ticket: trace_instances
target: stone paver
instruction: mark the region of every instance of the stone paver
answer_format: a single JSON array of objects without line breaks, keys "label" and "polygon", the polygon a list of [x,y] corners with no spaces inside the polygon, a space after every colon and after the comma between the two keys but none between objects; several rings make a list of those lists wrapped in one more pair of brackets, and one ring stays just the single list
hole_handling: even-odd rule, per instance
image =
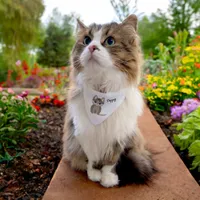
[{"label": "stone paver", "polygon": [[139,120],[139,126],[147,141],[148,146],[154,153],[153,157],[160,172],[155,175],[152,183],[148,185],[132,185],[120,188],[109,188],[109,189],[101,187],[98,183],[94,183],[88,180],[85,173],[76,172],[71,169],[68,164],[63,161],[61,161],[44,196],[43,200],[200,200],[200,188],[187,169],[169,142],[151,114],[148,108],[145,108],[144,114]]}]

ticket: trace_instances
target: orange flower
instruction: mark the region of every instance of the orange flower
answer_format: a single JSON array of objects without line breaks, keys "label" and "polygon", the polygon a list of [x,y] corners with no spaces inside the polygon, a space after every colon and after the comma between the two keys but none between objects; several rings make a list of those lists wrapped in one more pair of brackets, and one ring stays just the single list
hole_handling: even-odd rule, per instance
[{"label": "orange flower", "polygon": [[51,101],[51,99],[49,98],[47,98],[45,99],[46,103],[50,103]]},{"label": "orange flower", "polygon": [[54,99],[58,99],[58,95],[56,94],[52,94],[52,95]]},{"label": "orange flower", "polygon": [[144,91],[145,88],[143,86],[139,86],[139,89],[140,91]]},{"label": "orange flower", "polygon": [[196,68],[200,69],[200,63],[196,63],[194,64]]},{"label": "orange flower", "polygon": [[43,97],[41,100],[40,98],[40,103],[43,104],[45,103],[45,99]]},{"label": "orange flower", "polygon": [[41,108],[38,106],[34,104],[31,104],[33,107],[34,108],[38,111],[40,111]]},{"label": "orange flower", "polygon": [[180,85],[184,85],[185,82],[184,79],[181,79],[180,81]]},{"label": "orange flower", "polygon": [[183,68],[183,72],[186,72],[188,70],[184,69]]},{"label": "orange flower", "polygon": [[58,79],[56,79],[55,82],[56,85],[58,85],[62,82]]},{"label": "orange flower", "polygon": [[199,82],[198,87],[200,87],[200,83]]}]

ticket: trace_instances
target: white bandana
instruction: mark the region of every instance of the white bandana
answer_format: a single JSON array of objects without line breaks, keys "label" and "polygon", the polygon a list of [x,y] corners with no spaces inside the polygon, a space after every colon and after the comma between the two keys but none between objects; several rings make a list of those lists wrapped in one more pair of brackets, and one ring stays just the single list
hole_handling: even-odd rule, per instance
[{"label": "white bandana", "polygon": [[125,97],[125,90],[122,90],[118,92],[113,92],[103,93],[95,91],[96,90],[89,89],[86,87],[84,87],[84,98],[86,110],[89,118],[91,122],[95,125],[97,125],[101,123],[109,117],[121,104],[124,101]]}]

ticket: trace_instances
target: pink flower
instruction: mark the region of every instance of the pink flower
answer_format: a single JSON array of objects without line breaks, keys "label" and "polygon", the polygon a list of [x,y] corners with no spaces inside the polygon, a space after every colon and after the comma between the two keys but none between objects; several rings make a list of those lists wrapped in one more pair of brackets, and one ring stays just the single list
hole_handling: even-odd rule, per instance
[{"label": "pink flower", "polygon": [[7,91],[9,92],[7,93],[14,94],[14,91],[10,88],[9,87]]},{"label": "pink flower", "polygon": [[24,91],[19,95],[23,98],[24,98],[28,96],[28,91]]},{"label": "pink flower", "polygon": [[4,90],[2,89],[4,88],[0,87],[0,92]]},{"label": "pink flower", "polygon": [[18,95],[15,97],[19,100],[23,100],[23,98],[19,95]]},{"label": "pink flower", "polygon": [[152,85],[153,88],[156,88],[157,86],[156,82],[155,84],[154,82]]},{"label": "pink flower", "polygon": [[22,65],[20,64],[22,64],[20,60],[18,60],[15,64],[17,65],[15,66],[19,66],[18,67]]}]

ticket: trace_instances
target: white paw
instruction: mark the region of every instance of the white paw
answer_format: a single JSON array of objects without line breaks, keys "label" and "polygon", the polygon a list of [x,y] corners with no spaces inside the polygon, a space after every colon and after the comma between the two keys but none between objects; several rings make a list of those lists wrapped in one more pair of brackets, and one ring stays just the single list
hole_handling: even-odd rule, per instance
[{"label": "white paw", "polygon": [[95,182],[97,182],[101,180],[101,171],[96,169],[92,169],[87,171],[88,177],[89,179]]},{"label": "white paw", "polygon": [[108,188],[108,187],[112,187],[118,185],[119,182],[118,177],[117,175],[111,172],[106,172],[108,173],[103,173],[102,176],[101,181],[101,185]]}]

